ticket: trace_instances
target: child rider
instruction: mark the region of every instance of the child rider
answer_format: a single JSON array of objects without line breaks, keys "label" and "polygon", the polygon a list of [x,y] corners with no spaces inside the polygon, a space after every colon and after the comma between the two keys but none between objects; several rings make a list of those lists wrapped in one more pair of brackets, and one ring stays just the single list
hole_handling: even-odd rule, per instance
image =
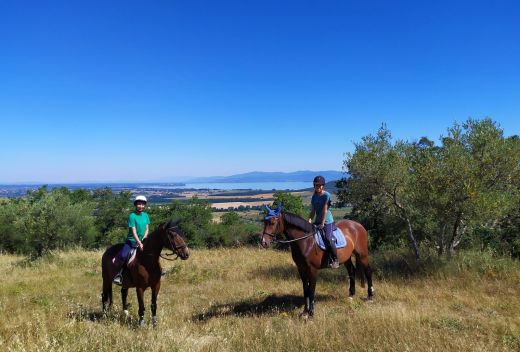
[{"label": "child rider", "polygon": [[325,180],[323,176],[316,176],[313,181],[314,189],[314,193],[311,199],[311,211],[309,217],[309,223],[312,223],[312,219],[316,216],[314,223],[320,230],[324,232],[326,244],[330,250],[331,258],[330,268],[335,268],[339,267],[335,242],[332,236],[334,221],[332,214],[329,208],[331,198],[330,194],[324,190]]},{"label": "child rider", "polygon": [[119,256],[116,260],[119,264],[119,270],[113,280],[114,284],[122,285],[122,274],[123,268],[131,249],[138,247],[142,252],[143,248],[143,244],[142,241],[148,236],[150,220],[148,214],[144,210],[147,201],[146,197],[142,195],[138,195],[134,201],[135,211],[130,214],[128,218],[128,234],[125,242]]}]

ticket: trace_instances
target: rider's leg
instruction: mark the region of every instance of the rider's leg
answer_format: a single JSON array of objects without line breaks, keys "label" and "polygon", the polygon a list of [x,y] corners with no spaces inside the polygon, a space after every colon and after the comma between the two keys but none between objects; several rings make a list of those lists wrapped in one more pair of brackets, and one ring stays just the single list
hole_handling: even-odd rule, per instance
[{"label": "rider's leg", "polygon": [[114,283],[120,285],[122,284],[122,273],[128,256],[132,247],[130,243],[129,242],[125,242],[119,256],[115,259],[114,263],[118,267],[117,272],[113,280]]},{"label": "rider's leg", "polygon": [[325,238],[327,239],[330,251],[331,257],[331,262],[330,266],[333,268],[338,268],[339,266],[339,262],[338,262],[336,245],[334,239],[332,235],[334,224],[332,223],[330,224],[325,224],[324,228]]}]

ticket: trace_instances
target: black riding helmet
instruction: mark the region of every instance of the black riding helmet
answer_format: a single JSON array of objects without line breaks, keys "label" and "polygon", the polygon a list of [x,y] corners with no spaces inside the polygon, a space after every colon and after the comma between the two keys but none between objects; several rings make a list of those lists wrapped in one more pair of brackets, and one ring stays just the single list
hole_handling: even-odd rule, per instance
[{"label": "black riding helmet", "polygon": [[322,176],[316,176],[313,181],[313,184],[318,185],[325,185],[325,178]]}]

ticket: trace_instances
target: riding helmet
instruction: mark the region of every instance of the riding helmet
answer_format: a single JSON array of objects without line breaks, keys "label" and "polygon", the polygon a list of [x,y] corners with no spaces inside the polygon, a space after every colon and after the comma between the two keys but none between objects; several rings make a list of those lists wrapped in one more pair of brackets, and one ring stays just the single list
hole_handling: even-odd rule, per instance
[{"label": "riding helmet", "polygon": [[134,201],[134,205],[138,202],[136,201],[141,201],[145,203],[146,205],[147,201],[146,197],[142,195],[137,195],[139,196],[136,196]]},{"label": "riding helmet", "polygon": [[313,184],[318,185],[325,185],[325,178],[322,176],[316,176],[313,181]]}]

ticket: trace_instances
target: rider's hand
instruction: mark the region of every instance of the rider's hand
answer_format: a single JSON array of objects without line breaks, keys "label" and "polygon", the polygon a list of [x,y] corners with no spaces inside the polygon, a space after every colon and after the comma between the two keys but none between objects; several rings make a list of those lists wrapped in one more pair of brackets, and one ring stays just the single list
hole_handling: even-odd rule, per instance
[{"label": "rider's hand", "polygon": [[308,220],[309,223],[312,223],[312,219],[310,217]]},{"label": "rider's hand", "polygon": [[143,244],[144,243],[140,242],[138,244],[140,250],[142,251],[143,249]]},{"label": "rider's hand", "polygon": [[321,230],[324,228],[324,224],[321,224],[317,225],[317,228]]}]

